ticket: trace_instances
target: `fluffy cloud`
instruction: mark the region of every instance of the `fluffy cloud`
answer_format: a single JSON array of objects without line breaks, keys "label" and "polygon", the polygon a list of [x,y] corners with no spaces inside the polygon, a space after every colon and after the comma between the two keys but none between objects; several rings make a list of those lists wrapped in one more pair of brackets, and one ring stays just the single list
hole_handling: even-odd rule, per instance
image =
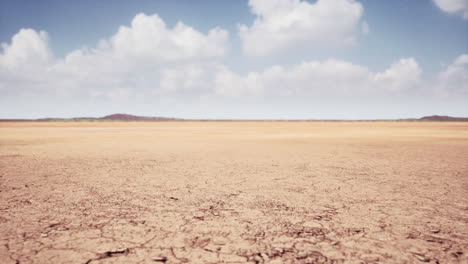
[{"label": "fluffy cloud", "polygon": [[12,39],[11,44],[2,43],[3,54],[0,54],[0,67],[12,70],[23,68],[37,67],[39,65],[47,63],[50,58],[50,54],[48,46],[48,38],[47,33],[43,31],[37,32],[31,29],[21,29]]},{"label": "fluffy cloud", "polygon": [[457,14],[463,17],[463,19],[468,19],[468,1],[466,0],[433,0],[436,5],[442,10],[445,12],[452,14]]},{"label": "fluffy cloud", "polygon": [[318,61],[305,62],[289,68],[285,68],[278,65],[270,67],[261,72],[252,72],[243,76],[227,71],[222,71],[216,76],[215,91],[219,94],[225,96],[255,95],[292,96],[304,96],[324,98],[328,96],[357,96],[373,94],[382,95],[388,93],[397,93],[418,88],[421,81],[420,77],[421,69],[413,58],[399,60],[382,73],[374,73],[365,67],[340,60],[331,59],[322,62]]},{"label": "fluffy cloud", "polygon": [[376,86],[380,87],[384,87],[387,89],[397,91],[410,89],[418,86],[421,81],[420,76],[422,71],[416,61],[412,58],[408,58],[406,59],[402,59],[398,62],[391,65],[391,67],[382,73],[378,73],[373,76]]},{"label": "fluffy cloud", "polygon": [[[184,112],[190,114],[197,108],[205,108],[208,114],[202,113],[201,117],[212,117],[217,110],[217,118],[229,107],[233,117],[238,117],[238,109],[256,109],[270,105],[274,109],[264,110],[265,114],[275,110],[277,106],[289,102],[288,108],[302,105],[305,109],[311,105],[329,107],[337,100],[343,105],[354,100],[357,107],[368,104],[414,95],[425,99],[441,93],[447,98],[468,98],[468,55],[462,55],[438,75],[433,83],[427,83],[421,79],[422,70],[414,58],[406,58],[395,62],[383,71],[375,72],[366,67],[341,60],[307,61],[291,66],[274,65],[261,70],[238,74],[223,63],[223,57],[227,50],[228,33],[216,27],[205,34],[179,22],[174,28],[168,28],[158,16],[138,14],[129,27],[120,27],[116,34],[102,41],[94,48],[82,48],[71,52],[63,58],[54,58],[48,45],[47,32],[22,29],[12,38],[11,43],[3,44],[0,54],[0,102],[0,115],[6,116],[6,111],[15,112],[19,107],[21,101],[23,105],[55,108],[64,111],[73,103],[80,113],[84,105],[101,105],[107,111],[120,111],[132,111],[144,102],[151,109],[157,106],[161,109],[189,109]],[[271,13],[269,3],[255,7]],[[244,108],[246,101],[252,108]],[[249,117],[248,112],[242,117]]]},{"label": "fluffy cloud", "polygon": [[464,96],[468,98],[468,54],[463,54],[456,59],[452,64],[448,66],[446,70],[438,74],[438,80],[436,88],[438,93],[445,96],[456,95]]},{"label": "fluffy cloud", "polygon": [[45,90],[49,86],[48,81],[49,77],[47,74],[50,68],[52,57],[48,45],[48,38],[47,33],[43,31],[37,32],[31,29],[21,29],[12,39],[11,44],[1,43],[3,51],[0,55],[0,91],[3,96],[12,94],[32,91],[39,92]]},{"label": "fluffy cloud", "polygon": [[106,49],[108,44],[117,57],[132,57],[140,59],[146,59],[152,62],[157,61],[161,62],[166,61],[183,60],[191,58],[202,58],[219,57],[224,55],[226,51],[226,43],[228,36],[227,31],[217,28],[211,30],[205,35],[186,25],[180,22],[172,29],[168,29],[163,20],[156,15],[148,16],[144,14],[137,14],[133,20],[130,27],[122,26],[109,42],[101,44]]},{"label": "fluffy cloud", "polygon": [[[11,45],[3,44],[3,52],[0,56],[0,89],[13,93],[13,89],[41,93],[47,89],[56,94],[81,95],[85,97],[107,97],[111,99],[169,95],[196,98],[211,95],[226,97],[259,96],[340,96],[347,95],[398,93],[418,89],[422,84],[420,67],[414,58],[401,59],[382,72],[372,72],[368,68],[345,61],[333,59],[322,61],[310,61],[286,68],[279,65],[271,66],[260,72],[250,72],[244,75],[237,74],[222,64],[218,58],[223,55],[223,44],[228,34],[216,28],[206,35],[189,28],[180,31],[181,23],[172,30],[165,29],[164,23],[156,16],[137,15],[132,23],[132,28],[121,27],[117,34],[108,40],[102,41],[96,49],[82,49],[73,51],[63,59],[53,60],[47,45],[47,34],[29,29],[21,31],[13,37]],[[438,76],[437,91],[466,91],[468,55],[463,55]],[[200,43],[174,44],[179,37],[192,35]],[[179,49],[179,53],[165,54],[165,49]],[[212,52],[203,49],[211,45],[217,46]],[[165,39],[157,34],[166,34]],[[124,42],[126,36],[130,44]],[[150,48],[149,40],[155,48]],[[209,42],[207,46],[199,44]],[[198,48],[201,52],[193,52]]]},{"label": "fluffy cloud", "polygon": [[60,68],[78,72],[84,70],[89,74],[96,73],[101,76],[108,74],[120,73],[124,74],[129,71],[134,71],[137,67],[139,72],[157,71],[164,66],[198,62],[205,62],[225,56],[227,48],[228,32],[218,28],[212,29],[206,35],[180,22],[172,29],[167,28],[163,20],[156,15],[148,16],[144,14],[138,14],[133,19],[130,27],[121,26],[116,34],[108,40],[102,40],[96,49],[82,49],[71,52],[61,63]]},{"label": "fluffy cloud", "polygon": [[[354,0],[319,0],[314,4],[301,0],[250,0],[249,5],[253,13],[257,16],[252,26],[239,25],[239,34],[242,41],[244,52],[249,55],[265,55],[278,50],[284,49],[303,44],[346,44],[354,43],[360,28],[360,23],[363,12],[363,8],[361,4]],[[368,24],[364,24],[363,31],[368,32]]]},{"label": "fluffy cloud", "polygon": [[[206,35],[180,22],[172,28],[168,28],[162,19],[155,15],[137,14],[129,27],[125,26],[120,27],[117,33],[108,39],[100,41],[99,45],[94,49],[83,48],[71,52],[62,59],[54,59],[48,48],[47,34],[43,31],[37,32],[32,29],[21,29],[12,39],[11,44],[2,44],[3,51],[0,55],[0,90],[10,93],[37,92],[41,93],[47,88],[54,93],[61,93],[75,96],[79,95],[96,97],[125,98],[131,95],[139,94],[160,88],[167,91],[172,91],[177,87],[203,86],[193,81],[181,85],[181,81],[170,80],[170,76],[187,77],[193,79],[203,76],[202,72],[210,70],[219,58],[223,57],[227,51],[228,32],[218,28],[211,29]],[[174,69],[182,71],[182,74],[174,74]]]}]

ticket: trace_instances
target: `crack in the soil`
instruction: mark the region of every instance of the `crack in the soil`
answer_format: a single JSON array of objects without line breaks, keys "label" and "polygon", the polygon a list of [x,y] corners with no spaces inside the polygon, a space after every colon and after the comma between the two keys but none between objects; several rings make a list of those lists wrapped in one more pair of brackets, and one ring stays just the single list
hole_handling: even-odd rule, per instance
[{"label": "crack in the soil", "polygon": [[90,264],[91,262],[103,259],[119,256],[123,255],[127,255],[130,251],[131,250],[127,248],[123,250],[109,251],[107,251],[103,253],[99,253],[97,257],[95,258],[90,259],[85,262],[85,264]]}]

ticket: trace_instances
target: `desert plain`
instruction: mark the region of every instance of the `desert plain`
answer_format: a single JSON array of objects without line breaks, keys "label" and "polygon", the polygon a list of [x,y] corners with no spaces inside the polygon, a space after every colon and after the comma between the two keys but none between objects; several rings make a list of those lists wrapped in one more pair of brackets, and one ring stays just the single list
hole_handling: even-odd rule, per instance
[{"label": "desert plain", "polygon": [[36,122],[1,122],[0,127],[0,263],[323,263],[468,263],[468,123],[432,122]]}]

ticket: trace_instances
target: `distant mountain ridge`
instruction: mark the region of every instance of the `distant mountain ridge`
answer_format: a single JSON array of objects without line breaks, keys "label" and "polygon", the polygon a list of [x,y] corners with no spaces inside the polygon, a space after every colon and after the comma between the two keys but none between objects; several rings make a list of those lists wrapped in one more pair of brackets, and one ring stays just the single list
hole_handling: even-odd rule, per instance
[{"label": "distant mountain ridge", "polygon": [[433,115],[431,116],[426,116],[419,119],[419,120],[426,121],[447,121],[468,121],[468,118],[464,117],[455,117],[447,116]]},{"label": "distant mountain ridge", "polygon": [[124,122],[133,121],[149,121],[153,122],[160,121],[171,121],[184,120],[182,119],[162,117],[158,117],[140,116],[127,114],[117,113],[115,114],[108,115],[101,117],[87,117],[65,118],[50,118],[28,119],[0,119],[0,121],[25,121],[46,122],[73,121],[77,122],[90,121],[120,121]]},{"label": "distant mountain ridge", "polygon": [[313,121],[329,121],[338,122],[342,121],[345,122],[360,121],[358,122],[367,121],[387,121],[391,122],[394,121],[439,122],[468,122],[468,117],[456,117],[437,115],[425,116],[420,118],[396,119],[385,119],[363,120],[364,119],[356,120],[321,119],[303,119],[299,120],[271,119],[244,119],[246,120],[238,119],[186,119],[162,117],[140,116],[121,113],[115,113],[117,114],[112,114],[101,117],[87,117],[65,118],[50,118],[28,119],[0,119],[0,122],[11,122],[15,121],[20,122],[60,122],[60,121],[67,122],[84,122],[88,121],[93,122],[97,121],[134,122],[138,121],[149,122],[179,121]]},{"label": "distant mountain ridge", "polygon": [[116,114],[111,114],[97,119],[102,120],[121,121],[163,121],[176,120],[180,120],[175,118],[157,117],[140,116],[125,114],[118,113]]}]

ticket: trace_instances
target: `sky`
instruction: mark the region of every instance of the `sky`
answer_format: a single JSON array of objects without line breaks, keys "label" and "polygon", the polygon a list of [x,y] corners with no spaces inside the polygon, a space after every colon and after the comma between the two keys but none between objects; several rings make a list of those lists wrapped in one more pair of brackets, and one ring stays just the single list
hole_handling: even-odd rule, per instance
[{"label": "sky", "polygon": [[398,0],[388,1],[366,0],[198,0],[71,1],[55,0],[1,0],[0,8],[0,118],[82,117],[87,116],[98,117],[114,113],[185,118],[280,119],[382,119],[409,118],[433,115],[468,116],[468,0]]}]

